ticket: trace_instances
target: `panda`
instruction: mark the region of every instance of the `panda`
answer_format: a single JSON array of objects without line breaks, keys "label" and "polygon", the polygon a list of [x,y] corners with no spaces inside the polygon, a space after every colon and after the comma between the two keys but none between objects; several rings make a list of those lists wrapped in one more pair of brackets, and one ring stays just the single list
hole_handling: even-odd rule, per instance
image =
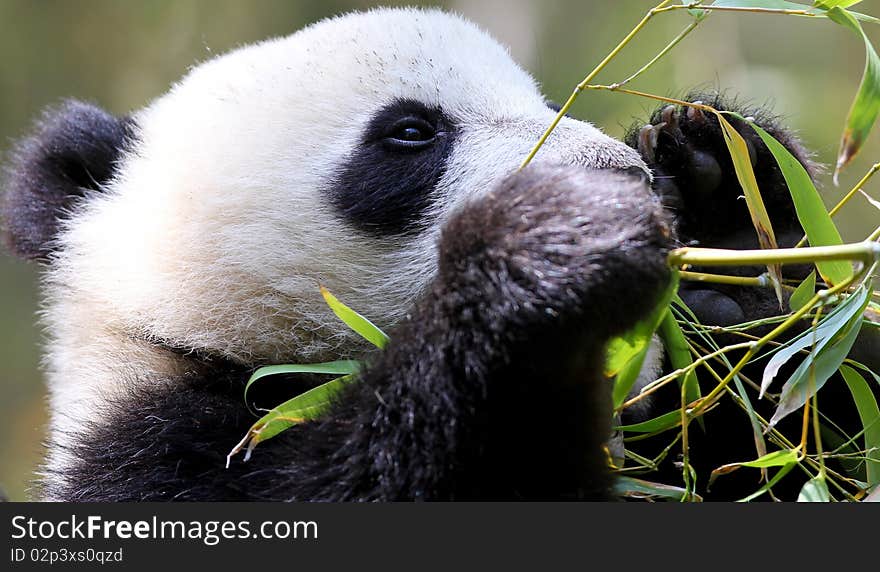
[{"label": "panda", "polygon": [[[517,168],[557,112],[533,80],[493,38],[459,16],[435,10],[395,8],[351,13],[321,21],[289,36],[246,46],[196,66],[165,95],[127,117],[115,117],[91,104],[71,100],[47,111],[9,156],[2,210],[5,240],[13,254],[42,263],[50,429],[38,498],[51,501],[169,501],[173,500],[352,501],[510,499],[609,500],[615,498],[605,443],[611,434],[610,387],[602,368],[605,343],[648,315],[671,280],[665,254],[679,244],[750,247],[754,234],[716,121],[696,111],[664,107],[622,143],[584,121],[564,117],[530,166]],[[304,363],[359,357],[368,359],[357,383],[348,385],[325,417],[295,426],[256,448],[249,462],[234,459],[227,469],[226,454],[254,421],[242,397],[244,384],[256,367],[278,363]],[[699,285],[681,292],[702,320],[724,324],[778,311],[766,292],[728,292]],[[744,128],[774,225],[783,237],[801,237],[782,177],[764,146]],[[320,298],[321,285],[391,334],[389,347],[374,354],[335,317]],[[302,377],[267,383],[258,406],[269,407],[313,386],[318,381]],[[758,111],[733,108],[752,115],[812,170],[809,155],[789,132]],[[658,345],[641,378],[654,379],[664,359]]]}]

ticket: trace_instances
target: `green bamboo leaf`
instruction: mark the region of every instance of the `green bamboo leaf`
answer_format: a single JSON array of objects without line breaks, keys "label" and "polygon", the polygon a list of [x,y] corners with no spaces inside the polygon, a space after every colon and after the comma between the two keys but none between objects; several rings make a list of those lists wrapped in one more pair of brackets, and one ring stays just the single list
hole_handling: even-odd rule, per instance
[{"label": "green bamboo leaf", "polygon": [[742,499],[740,499],[736,502],[749,502],[769,491],[774,486],[795,467],[797,463],[790,463],[780,468],[772,478],[755,492]]},{"label": "green bamboo leaf", "polygon": [[639,423],[619,426],[614,428],[616,430],[635,433],[651,433],[663,431],[677,426],[681,424],[681,412],[676,410]]},{"label": "green bamboo leaf", "polygon": [[710,11],[708,10],[697,8],[687,9],[688,14],[692,16],[697,22],[704,20],[709,15]]},{"label": "green bamboo leaf", "polygon": [[816,278],[816,274],[813,270],[801,283],[792,294],[789,301],[789,305],[792,311],[795,312],[805,306],[815,294]]},{"label": "green bamboo leaf", "polygon": [[332,404],[335,397],[352,380],[357,378],[352,374],[337,378],[301,394],[289,400],[274,408],[252,425],[244,437],[230,452],[227,457],[227,468],[232,457],[242,450],[246,448],[244,461],[248,461],[254,448],[260,443],[274,437],[294,425],[319,418],[327,411]]},{"label": "green bamboo leaf", "polygon": [[684,488],[657,483],[629,477],[620,476],[615,479],[614,490],[616,495],[623,497],[631,497],[642,498],[646,497],[666,499],[677,501],[687,500],[701,502],[703,497],[690,493]]},{"label": "green bamboo leaf", "polygon": [[645,359],[650,348],[650,345],[644,345],[641,351],[637,354],[621,368],[614,380],[613,393],[613,401],[615,409],[620,407],[627,398],[641,372]]},{"label": "green bamboo leaf", "polygon": [[[824,348],[826,344],[844,330],[849,323],[858,318],[863,310],[861,306],[867,296],[867,289],[862,288],[832,310],[817,326],[814,330],[807,330],[787,342],[780,350],[776,352],[765,367],[762,377],[760,392],[761,397],[777,374],[782,365],[808,347],[815,344],[814,354]],[[810,355],[803,363],[809,363],[816,355]]]},{"label": "green bamboo leaf", "polygon": [[830,494],[824,477],[820,475],[805,483],[800,492],[798,497],[797,502],[831,502]]},{"label": "green bamboo leaf", "polygon": [[711,5],[724,7],[760,8],[782,10],[800,10],[812,12],[817,12],[810,6],[784,0],[717,0]]},{"label": "green bamboo leaf", "polygon": [[654,334],[658,328],[668,310],[670,302],[677,291],[679,281],[677,272],[673,272],[670,282],[665,289],[651,313],[623,335],[614,338],[607,344],[605,372],[608,377],[616,376],[613,391],[613,401],[615,409],[623,403],[637,379]]},{"label": "green bamboo leaf", "polygon": [[[721,113],[717,111],[716,116],[719,121],[726,144],[733,162],[737,177],[744,194],[753,225],[756,230],[760,247],[764,249],[774,249],[778,246],[769,216],[761,196],[751,162],[747,144],[743,138]],[[767,266],[769,275],[774,286],[780,306],[782,308],[782,283],[781,266],[777,264],[771,264]]]},{"label": "green bamboo leaf", "polygon": [[848,115],[841,143],[834,175],[835,185],[840,171],[860,152],[880,113],[880,60],[870,40],[853,14],[839,7],[834,7],[827,11],[827,15],[832,21],[850,29],[861,37],[865,43],[866,61],[861,83]]},{"label": "green bamboo leaf", "polygon": [[268,376],[283,374],[308,373],[319,374],[344,375],[355,374],[360,370],[360,362],[353,360],[341,360],[336,361],[312,364],[290,364],[266,366],[258,369],[253,373],[247,382],[244,390],[245,402],[248,403],[247,397],[249,389],[255,382]]},{"label": "green bamboo leaf", "polygon": [[[670,308],[666,313],[661,323],[658,331],[663,341],[667,356],[673,369],[683,369],[693,365],[693,358],[686,339]],[[692,403],[701,397],[701,393],[696,370],[692,368],[679,383],[684,386],[685,399],[686,403]],[[705,425],[704,416],[699,416],[697,422],[705,432]]]},{"label": "green bamboo leaf", "polygon": [[676,271],[651,313],[639,322],[635,326],[625,333],[612,339],[608,344],[606,351],[605,373],[609,377],[616,375],[635,357],[648,346],[654,333],[664,317],[670,302],[677,291],[678,285],[678,274]]},{"label": "green bamboo leaf", "polygon": [[[811,15],[818,16],[827,17],[827,10],[819,6],[809,6],[799,3],[782,0],[718,0],[711,5],[723,7],[760,8],[782,10],[789,10],[804,11]],[[850,11],[849,13],[858,20],[874,23],[880,23],[880,19],[864,14]],[[853,5],[861,0],[858,0],[849,5]],[[708,12],[707,9],[702,12]]]},{"label": "green bamboo leaf", "polygon": [[672,299],[672,303],[675,307],[677,309],[681,311],[683,316],[687,322],[690,322],[694,324],[700,324],[700,321],[690,308],[684,302],[677,293]]},{"label": "green bamboo leaf", "polygon": [[866,459],[866,473],[869,488],[880,484],[880,410],[872,390],[862,375],[848,365],[844,365],[839,368],[849,388],[857,408],[864,431],[865,448],[867,452]]},{"label": "green bamboo leaf", "polygon": [[[844,244],[842,239],[809,175],[801,163],[780,143],[762,128],[753,122],[747,122],[761,138],[777,162],[782,172],[794,203],[798,219],[808,238],[811,246],[828,246]],[[828,285],[838,284],[852,276],[852,265],[845,261],[816,262],[819,273]]]},{"label": "green bamboo leaf", "polygon": [[857,314],[846,323],[843,328],[818,342],[812,352],[799,366],[783,386],[779,403],[776,410],[770,420],[768,430],[786,416],[804,405],[808,399],[822,388],[827,380],[837,371],[849,353],[860,331],[863,319],[862,314],[867,305],[870,293],[864,284],[844,302],[856,308]]},{"label": "green bamboo leaf", "polygon": [[760,495],[771,487],[795,465],[799,462],[800,458],[798,450],[779,450],[764,455],[753,461],[733,463],[723,465],[713,470],[710,475],[708,487],[720,476],[728,474],[743,467],[759,468],[763,471],[768,468],[779,466],[783,468],[763,487],[741,501],[747,501]]},{"label": "green bamboo leaf", "polygon": [[783,466],[791,463],[795,463],[799,461],[799,451],[793,450],[782,450],[771,452],[753,461],[744,462],[735,464],[746,467],[759,468],[765,468]]},{"label": "green bamboo leaf", "polygon": [[847,12],[857,20],[874,24],[880,24],[880,18],[879,18],[861,13],[852,11]]},{"label": "green bamboo leaf", "polygon": [[835,7],[845,8],[859,3],[863,0],[817,0],[814,2],[814,6],[821,9],[828,10]]},{"label": "green bamboo leaf", "polygon": [[372,344],[381,349],[385,347],[389,341],[389,337],[380,329],[367,319],[341,302],[325,288],[321,285],[320,289],[325,301],[335,314],[339,318],[354,331]]}]

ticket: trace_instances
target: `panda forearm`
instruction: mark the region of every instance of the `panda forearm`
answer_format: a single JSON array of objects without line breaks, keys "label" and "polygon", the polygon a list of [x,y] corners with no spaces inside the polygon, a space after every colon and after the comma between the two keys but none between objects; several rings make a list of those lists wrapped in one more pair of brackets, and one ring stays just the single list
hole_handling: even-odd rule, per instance
[{"label": "panda forearm", "polygon": [[[365,374],[355,409],[360,411],[341,457],[366,458],[380,498],[606,498],[610,479],[602,446],[610,434],[610,387],[602,372],[604,341],[648,312],[669,275],[663,259],[667,240],[659,212],[642,181],[625,176],[552,169],[532,170],[512,177],[448,222],[441,243],[440,271],[432,286],[416,305],[410,317],[392,336],[392,342]],[[632,297],[628,304],[614,304],[623,290]],[[603,210],[606,202],[616,206],[617,212]]]},{"label": "panda forearm", "polygon": [[[453,337],[420,314],[401,331],[401,339],[420,340],[418,345],[405,342],[389,346],[384,356],[366,372],[356,408],[361,410],[352,426],[352,440],[344,445],[339,460],[354,459],[350,470],[361,472],[365,460],[369,466],[364,486],[351,489],[355,499],[371,492],[383,500],[424,499],[602,498],[607,491],[607,477],[600,448],[610,432],[608,389],[587,337],[564,328],[539,332],[545,341],[512,343],[504,347],[494,345],[498,340],[470,336]],[[569,356],[579,347],[585,350],[574,359]]]}]

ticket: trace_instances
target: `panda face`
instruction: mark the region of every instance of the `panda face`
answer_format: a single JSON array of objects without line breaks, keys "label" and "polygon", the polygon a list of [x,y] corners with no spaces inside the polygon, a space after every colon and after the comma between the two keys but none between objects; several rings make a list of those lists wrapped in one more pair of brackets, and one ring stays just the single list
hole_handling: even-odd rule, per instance
[{"label": "panda face", "polygon": [[[441,223],[461,204],[515,170],[555,115],[529,75],[511,60],[505,49],[469,22],[441,12],[402,9],[376,11],[326,20],[288,37],[246,47],[198,66],[166,95],[133,116],[135,133],[106,192],[89,200],[68,224],[50,277],[53,331],[87,326],[93,339],[96,324],[116,335],[150,340],[249,363],[346,357],[360,348],[320,300],[319,283],[385,328],[399,321],[436,270],[436,241]],[[536,159],[595,168],[645,168],[636,152],[586,123],[565,117]]]}]

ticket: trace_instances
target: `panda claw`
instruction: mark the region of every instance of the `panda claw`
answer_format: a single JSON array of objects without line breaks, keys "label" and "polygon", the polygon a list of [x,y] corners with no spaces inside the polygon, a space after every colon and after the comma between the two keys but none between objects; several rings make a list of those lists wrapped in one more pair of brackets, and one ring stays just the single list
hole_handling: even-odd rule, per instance
[{"label": "panda claw", "polygon": [[[655,123],[643,126],[638,132],[637,147],[645,161],[655,169],[655,190],[661,197],[663,205],[675,211],[683,210],[685,195],[696,197],[701,201],[711,201],[714,193],[723,187],[725,174],[721,159],[715,155],[714,147],[706,144],[707,133],[718,131],[712,124],[709,114],[698,107],[665,105],[654,119]],[[753,168],[758,158],[754,144],[746,137],[746,143]],[[694,105],[702,105],[703,101],[695,100]],[[687,182],[682,188],[682,182]]]},{"label": "panda claw", "polygon": [[661,114],[661,118],[662,122],[666,124],[666,128],[669,130],[674,130],[678,129],[678,117],[675,106],[669,105],[662,110]]},{"label": "panda claw", "polygon": [[[697,125],[701,125],[705,123],[706,119],[705,115],[702,110],[698,108],[689,106],[686,112],[687,119],[691,122]],[[695,104],[700,104],[703,102],[696,101]]]},{"label": "panda claw", "polygon": [[663,124],[655,126],[649,124],[644,126],[639,130],[638,141],[638,151],[647,162],[652,163],[656,162],[655,152],[658,142],[659,131]]}]

